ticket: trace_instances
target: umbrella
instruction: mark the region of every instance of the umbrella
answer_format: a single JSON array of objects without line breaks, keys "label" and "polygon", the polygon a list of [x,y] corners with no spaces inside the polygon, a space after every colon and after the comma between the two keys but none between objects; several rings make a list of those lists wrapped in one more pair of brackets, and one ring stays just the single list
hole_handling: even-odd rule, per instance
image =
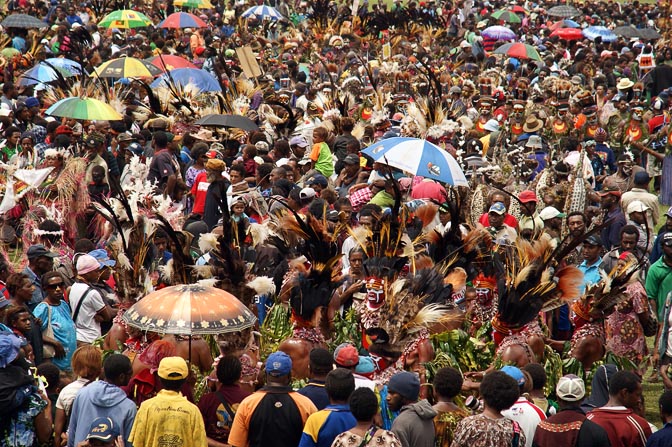
[{"label": "umbrella", "polygon": [[152,25],[151,20],[145,15],[143,13],[131,10],[116,10],[104,17],[98,24],[99,27],[125,29],[146,27]]},{"label": "umbrella", "polygon": [[162,333],[188,335],[216,335],[231,332],[237,332],[251,327],[256,323],[256,318],[250,310],[233,295],[221,289],[194,284],[165,287],[148,295],[129,308],[122,317],[125,322],[131,326],[141,330]]},{"label": "umbrella", "polygon": [[183,68],[173,70],[168,73],[164,73],[151,84],[152,88],[167,86],[171,79],[174,83],[183,87],[188,84],[191,83],[197,86],[201,91],[210,92],[217,92],[222,91],[221,87],[217,79],[207,72],[200,69]]},{"label": "umbrella", "polygon": [[252,7],[242,13],[242,17],[247,18],[254,16],[259,19],[262,19],[267,17],[274,20],[278,20],[284,17],[274,8],[269,6],[263,5]]},{"label": "umbrella", "polygon": [[145,61],[131,57],[122,57],[105,62],[94,69],[94,71],[91,76],[97,76],[101,78],[113,78],[111,79],[153,77],[163,73],[160,69],[154,65]]},{"label": "umbrella", "polygon": [[394,137],[385,139],[366,148],[362,152],[373,159],[373,161],[388,165],[416,175],[434,179],[455,186],[468,186],[466,178],[457,161],[447,152],[441,148],[425,140],[414,138]]},{"label": "umbrella", "polygon": [[603,26],[592,26],[583,30],[583,35],[590,40],[594,40],[600,36],[603,42],[611,42],[616,41],[618,37],[612,31],[607,28]]},{"label": "umbrella", "polygon": [[580,40],[584,38],[582,30],[577,28],[559,28],[551,33],[550,37],[556,36],[564,40]]},{"label": "umbrella", "polygon": [[552,24],[549,28],[553,31],[560,28],[580,28],[580,24],[572,20],[568,19],[563,19]]},{"label": "umbrella", "polygon": [[550,8],[547,12],[549,16],[569,18],[580,15],[580,11],[575,8],[571,6],[565,5],[561,5]]},{"label": "umbrella", "polygon": [[174,55],[160,55],[144,60],[159,68],[161,71],[172,70],[180,68],[187,68],[198,69],[198,67],[189,61],[182,57]]},{"label": "umbrella", "polygon": [[223,127],[236,128],[247,131],[258,131],[259,127],[250,119],[241,115],[231,115],[209,114],[194,122],[194,124],[204,126]]},{"label": "umbrella", "polygon": [[57,57],[45,59],[45,62],[50,65],[55,67],[64,69],[72,73],[78,73],[76,74],[82,73],[82,67],[80,63],[66,58]]},{"label": "umbrella", "polygon": [[508,28],[503,26],[495,25],[484,29],[481,33],[482,36],[498,40],[512,40],[516,38],[516,34],[512,30]]},{"label": "umbrella", "polygon": [[522,21],[520,17],[514,12],[509,10],[498,10],[491,14],[491,17],[495,19],[504,21],[508,23],[521,23]]},{"label": "umbrella", "polygon": [[10,58],[11,58],[17,55],[20,55],[21,53],[20,51],[12,47],[6,47],[0,51],[0,53],[3,57]]},{"label": "umbrella", "polygon": [[40,63],[34,66],[25,72],[20,76],[18,84],[22,86],[27,86],[51,82],[59,79],[59,74],[64,77],[69,77],[74,75],[73,73],[65,69],[56,67],[49,66],[49,65]]},{"label": "umbrella", "polygon": [[496,49],[493,53],[496,54],[502,54],[507,55],[511,57],[522,59],[530,59],[540,61],[542,60],[539,54],[535,48],[529,44],[525,44],[518,42],[516,43],[508,43],[501,46]]},{"label": "umbrella", "polygon": [[202,28],[207,27],[207,24],[201,19],[192,14],[187,13],[183,12],[176,12],[171,14],[158,25],[159,28]]},{"label": "umbrella", "polygon": [[529,10],[528,12],[526,9],[519,5],[515,5],[511,7],[510,10],[516,13],[529,14]]},{"label": "umbrella", "polygon": [[658,39],[662,37],[660,33],[654,29],[652,28],[643,28],[638,30],[638,37],[639,37],[645,40],[653,40]]},{"label": "umbrella", "polygon": [[620,26],[613,29],[613,33],[617,35],[617,36],[621,36],[627,38],[639,37],[639,30],[638,30],[633,26]]},{"label": "umbrella", "polygon": [[122,116],[114,109],[109,105],[97,99],[89,98],[70,97],[61,100],[55,103],[46,110],[45,114],[48,115],[84,120],[109,120],[113,121],[122,120]]},{"label": "umbrella", "polygon": [[215,8],[214,7],[209,0],[176,0],[172,3],[176,6],[192,8],[209,9]]},{"label": "umbrella", "polygon": [[25,14],[13,14],[6,17],[0,24],[5,28],[23,28],[27,29],[34,28],[43,28],[48,26],[48,24],[32,16]]}]

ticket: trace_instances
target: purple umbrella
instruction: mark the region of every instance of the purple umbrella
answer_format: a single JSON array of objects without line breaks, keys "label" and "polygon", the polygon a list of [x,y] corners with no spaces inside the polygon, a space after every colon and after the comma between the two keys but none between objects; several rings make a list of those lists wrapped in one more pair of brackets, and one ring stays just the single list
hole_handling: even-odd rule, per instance
[{"label": "purple umbrella", "polygon": [[492,39],[501,40],[512,40],[516,38],[516,34],[512,30],[508,28],[503,26],[495,25],[496,26],[491,26],[483,30],[481,33],[482,36]]}]

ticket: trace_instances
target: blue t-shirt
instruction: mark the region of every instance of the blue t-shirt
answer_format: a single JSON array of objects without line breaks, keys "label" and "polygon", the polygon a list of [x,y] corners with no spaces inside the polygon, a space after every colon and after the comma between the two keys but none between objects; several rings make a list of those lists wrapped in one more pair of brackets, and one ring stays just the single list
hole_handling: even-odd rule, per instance
[{"label": "blue t-shirt", "polygon": [[330,404],[326,408],[311,415],[306,422],[299,445],[299,447],[330,447],[337,436],[342,433],[356,426],[357,422],[351,412],[347,404]]},{"label": "blue t-shirt", "polygon": [[70,306],[63,299],[58,306],[50,306],[45,302],[38,304],[33,311],[34,316],[42,321],[41,332],[47,329],[49,317],[49,308],[51,308],[51,324],[55,339],[63,345],[65,352],[65,357],[61,358],[53,358],[52,361],[60,370],[67,371],[71,371],[71,359],[74,352],[77,347],[76,330],[74,323],[72,319]]},{"label": "blue t-shirt", "polygon": [[327,407],[330,403],[329,398],[326,391],[324,382],[310,380],[306,386],[298,391],[298,393],[310,399],[319,411]]},{"label": "blue t-shirt", "polygon": [[668,422],[663,427],[663,428],[652,434],[647,440],[646,447],[666,447],[672,445],[672,423]]}]

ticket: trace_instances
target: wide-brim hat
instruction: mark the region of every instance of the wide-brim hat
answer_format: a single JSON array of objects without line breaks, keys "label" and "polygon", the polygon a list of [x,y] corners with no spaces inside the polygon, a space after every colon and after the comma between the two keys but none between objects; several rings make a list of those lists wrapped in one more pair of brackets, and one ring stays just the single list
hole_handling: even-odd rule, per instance
[{"label": "wide-brim hat", "polygon": [[543,121],[539,119],[535,116],[531,116],[526,119],[526,120],[523,126],[523,131],[527,133],[536,132],[540,130],[544,125]]},{"label": "wide-brim hat", "polygon": [[618,90],[623,90],[628,89],[634,86],[634,82],[628,78],[621,78],[617,84],[617,86],[616,86]]}]

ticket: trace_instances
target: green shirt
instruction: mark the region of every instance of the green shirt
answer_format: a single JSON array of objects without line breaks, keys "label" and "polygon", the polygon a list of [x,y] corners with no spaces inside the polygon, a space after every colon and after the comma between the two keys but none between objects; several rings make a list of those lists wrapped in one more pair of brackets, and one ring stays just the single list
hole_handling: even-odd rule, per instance
[{"label": "green shirt", "polygon": [[672,290],[672,267],[668,266],[664,261],[664,257],[660,257],[648,270],[646,278],[646,291],[649,300],[654,300],[657,304],[657,308],[658,320],[661,321],[664,317],[663,313],[667,294]]},{"label": "green shirt", "polygon": [[334,172],[334,167],[332,154],[328,145],[324,142],[314,144],[310,155],[310,159],[315,162],[315,169],[327,178],[329,178]]},{"label": "green shirt", "polygon": [[379,191],[369,202],[369,203],[377,205],[383,208],[393,208],[395,201],[393,196],[385,191]]}]

